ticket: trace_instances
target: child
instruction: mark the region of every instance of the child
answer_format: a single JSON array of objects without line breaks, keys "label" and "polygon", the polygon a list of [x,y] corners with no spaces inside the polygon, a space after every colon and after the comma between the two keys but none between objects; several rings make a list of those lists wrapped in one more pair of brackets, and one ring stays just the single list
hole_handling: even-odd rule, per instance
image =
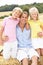
[{"label": "child", "polygon": [[31,28],[31,32],[32,44],[35,49],[36,49],[40,56],[40,51],[43,56],[43,38],[42,34],[43,28],[43,22],[40,22],[39,18],[38,20],[39,14],[38,9],[35,7],[33,7],[29,9],[30,19],[28,22],[29,23]]},{"label": "child", "polygon": [[32,64],[30,65],[37,65],[37,60],[39,56],[37,52],[33,49],[31,41],[30,31],[30,27],[27,23],[28,17],[28,13],[27,12],[23,12],[23,14],[21,16],[20,21],[17,27],[17,34],[18,46],[17,59],[20,61],[22,61],[22,65],[28,65],[28,59],[29,57],[32,61]]},{"label": "child", "polygon": [[22,13],[22,9],[18,7],[17,7],[15,8],[14,8],[12,12],[12,16],[8,17],[4,19],[0,33],[0,40],[1,38],[4,42],[3,47],[3,55],[4,59],[9,59],[11,55],[12,58],[16,58],[17,49],[17,45],[18,43],[16,37],[16,26],[19,22],[19,17],[20,17]]}]

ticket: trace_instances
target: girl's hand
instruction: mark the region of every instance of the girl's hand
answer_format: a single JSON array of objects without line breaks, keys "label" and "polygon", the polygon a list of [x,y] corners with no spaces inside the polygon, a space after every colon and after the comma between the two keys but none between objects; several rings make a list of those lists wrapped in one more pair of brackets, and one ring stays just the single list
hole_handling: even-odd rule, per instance
[{"label": "girl's hand", "polygon": [[42,32],[39,32],[38,35],[38,37],[42,37]]},{"label": "girl's hand", "polygon": [[0,46],[3,45],[3,41],[4,40],[0,39]]},{"label": "girl's hand", "polygon": [[4,42],[8,41],[9,37],[8,39],[8,36],[3,36],[2,39]]},{"label": "girl's hand", "polygon": [[27,22],[25,26],[27,30],[30,29],[30,26]]}]

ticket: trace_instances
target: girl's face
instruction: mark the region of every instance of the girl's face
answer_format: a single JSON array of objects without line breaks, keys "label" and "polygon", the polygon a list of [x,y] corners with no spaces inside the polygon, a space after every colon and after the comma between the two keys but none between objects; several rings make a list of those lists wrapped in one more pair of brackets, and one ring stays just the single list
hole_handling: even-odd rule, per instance
[{"label": "girl's face", "polygon": [[38,18],[38,13],[35,11],[33,11],[30,15],[33,20],[37,20]]},{"label": "girl's face", "polygon": [[12,12],[12,17],[15,19],[19,18],[21,14],[22,13],[18,10],[16,10]]},{"label": "girl's face", "polygon": [[20,22],[24,25],[25,25],[28,19],[28,15],[24,13],[23,13],[21,17]]}]

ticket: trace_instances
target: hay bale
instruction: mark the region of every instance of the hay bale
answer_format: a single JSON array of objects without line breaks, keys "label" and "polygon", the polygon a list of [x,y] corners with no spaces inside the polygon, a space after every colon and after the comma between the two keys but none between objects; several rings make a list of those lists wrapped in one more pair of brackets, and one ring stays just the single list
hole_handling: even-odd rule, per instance
[{"label": "hay bale", "polygon": [[40,56],[40,61],[41,65],[43,65],[43,56]]},{"label": "hay bale", "polygon": [[9,60],[5,60],[2,55],[1,57],[0,55],[0,65],[20,65],[20,62],[16,59],[14,59],[10,58]]}]

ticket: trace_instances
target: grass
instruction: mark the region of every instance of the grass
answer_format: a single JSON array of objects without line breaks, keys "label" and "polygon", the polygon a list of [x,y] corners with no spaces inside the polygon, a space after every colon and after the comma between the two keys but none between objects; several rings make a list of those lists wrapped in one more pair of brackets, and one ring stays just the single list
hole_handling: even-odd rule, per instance
[{"label": "grass", "polygon": [[[9,15],[13,12],[11,11],[8,11],[4,12],[0,12],[0,17],[9,16],[11,16]],[[2,20],[4,19],[0,19],[0,23]]]},{"label": "grass", "polygon": [[0,12],[0,17],[5,15],[9,15],[13,12],[11,11],[7,11],[9,12],[5,11],[7,12]]},{"label": "grass", "polygon": [[0,57],[0,65],[20,65],[20,62],[16,59],[14,59],[10,58],[9,60],[5,60],[1,55]]}]

